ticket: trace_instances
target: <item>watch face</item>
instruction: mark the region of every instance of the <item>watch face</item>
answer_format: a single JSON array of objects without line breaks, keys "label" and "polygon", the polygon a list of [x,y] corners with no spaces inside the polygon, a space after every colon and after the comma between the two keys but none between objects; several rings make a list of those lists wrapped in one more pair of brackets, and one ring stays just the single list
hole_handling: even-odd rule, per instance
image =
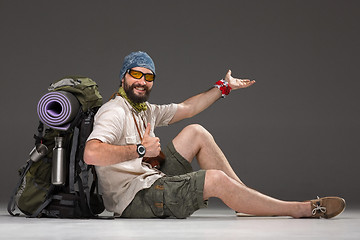
[{"label": "watch face", "polygon": [[137,149],[139,154],[142,155],[146,154],[145,153],[145,147],[143,145],[139,145]]}]

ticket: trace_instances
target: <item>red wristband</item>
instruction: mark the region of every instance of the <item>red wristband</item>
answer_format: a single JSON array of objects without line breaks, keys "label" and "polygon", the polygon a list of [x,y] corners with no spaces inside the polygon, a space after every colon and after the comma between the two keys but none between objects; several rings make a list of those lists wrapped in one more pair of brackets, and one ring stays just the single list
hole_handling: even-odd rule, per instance
[{"label": "red wristband", "polygon": [[226,98],[224,97],[229,94],[231,90],[231,88],[228,83],[229,82],[227,82],[222,79],[222,80],[217,81],[214,86],[215,87],[219,89],[222,93],[222,98]]}]

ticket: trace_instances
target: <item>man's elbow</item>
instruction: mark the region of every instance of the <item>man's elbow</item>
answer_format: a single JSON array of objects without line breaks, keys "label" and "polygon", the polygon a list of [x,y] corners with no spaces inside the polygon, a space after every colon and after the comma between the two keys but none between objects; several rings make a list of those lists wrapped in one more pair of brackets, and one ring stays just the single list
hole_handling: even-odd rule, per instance
[{"label": "man's elbow", "polygon": [[95,140],[89,140],[91,141],[87,142],[85,146],[83,158],[86,164],[91,165],[96,165],[97,161],[97,153],[98,151],[96,150],[98,143],[93,141],[97,141]]},{"label": "man's elbow", "polygon": [[86,146],[84,152],[83,158],[85,163],[89,165],[94,165],[94,160],[93,160],[94,158],[92,152],[94,152],[90,150],[89,147]]}]

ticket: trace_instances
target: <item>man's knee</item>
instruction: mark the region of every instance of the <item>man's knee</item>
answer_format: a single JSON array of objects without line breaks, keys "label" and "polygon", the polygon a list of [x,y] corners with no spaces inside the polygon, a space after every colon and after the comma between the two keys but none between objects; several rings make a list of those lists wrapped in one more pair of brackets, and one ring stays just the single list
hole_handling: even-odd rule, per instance
[{"label": "man's knee", "polygon": [[204,199],[208,199],[210,197],[219,197],[219,192],[223,190],[229,182],[230,181],[230,177],[224,172],[220,170],[216,170],[215,169],[211,170],[206,170],[204,189]]},{"label": "man's knee", "polygon": [[213,139],[213,136],[202,126],[198,124],[191,124],[184,128],[184,130],[188,132],[194,136],[195,137],[200,137],[202,139]]},{"label": "man's knee", "polygon": [[206,175],[205,179],[206,179],[213,184],[218,183],[220,183],[227,179],[228,177],[225,172],[221,171],[223,170],[212,169],[210,170],[206,170]]}]

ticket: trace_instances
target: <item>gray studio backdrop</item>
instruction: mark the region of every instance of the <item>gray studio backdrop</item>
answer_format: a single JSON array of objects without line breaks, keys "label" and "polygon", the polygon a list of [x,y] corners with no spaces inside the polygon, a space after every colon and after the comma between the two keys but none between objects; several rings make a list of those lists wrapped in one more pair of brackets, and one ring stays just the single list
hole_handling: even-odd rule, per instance
[{"label": "gray studio backdrop", "polygon": [[185,125],[198,122],[210,131],[240,177],[248,186],[275,197],[288,200],[304,200],[327,195],[339,195],[345,197],[350,206],[355,206],[360,199],[359,188],[359,135],[360,131],[359,92],[359,43],[360,1],[317,1],[252,1],[171,1],[167,0],[151,1],[62,1],[36,0],[30,1],[0,0],[1,95],[1,202],[6,202],[17,180],[17,170],[25,162],[34,142],[32,136],[36,131],[38,120],[36,105],[50,83],[68,75],[85,75],[96,81],[105,100],[116,90],[119,84],[118,75],[124,56],[135,50],[147,51],[155,61],[158,75],[150,101],[154,103],[178,102],[208,89],[231,68],[234,76],[254,79],[258,82],[250,88],[232,92],[227,98],[220,100],[200,115],[169,127],[159,128],[156,133],[164,144],[171,140]]}]

